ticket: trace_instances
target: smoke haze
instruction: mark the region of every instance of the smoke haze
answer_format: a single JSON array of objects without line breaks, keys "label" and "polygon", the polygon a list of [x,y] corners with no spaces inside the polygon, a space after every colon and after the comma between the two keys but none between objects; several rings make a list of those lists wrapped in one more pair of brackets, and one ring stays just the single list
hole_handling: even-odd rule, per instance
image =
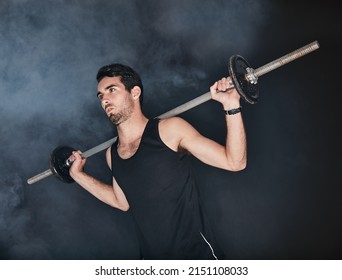
[{"label": "smoke haze", "polygon": [[[222,0],[130,1],[3,0],[0,4],[0,56],[1,60],[0,85],[1,100],[0,105],[0,259],[134,259],[140,257],[131,217],[102,203],[75,184],[64,184],[52,176],[32,185],[27,185],[26,179],[47,169],[49,155],[56,146],[63,144],[84,151],[115,136],[116,132],[106,117],[96,97],[96,71],[103,65],[115,62],[127,63],[140,73],[145,87],[144,110],[149,117],[154,117],[208,91],[210,85],[223,76],[228,75],[227,66],[230,55],[241,54],[256,68],[315,40],[320,41],[321,49],[261,78],[260,85],[260,102],[254,106],[244,105],[243,114],[247,132],[249,156],[248,169],[239,173],[223,172],[194,160],[197,179],[204,203],[218,240],[229,259],[290,259],[307,258],[328,259],[341,258],[341,224],[334,221],[341,215],[341,181],[338,175],[341,150],[336,131],[340,126],[336,99],[338,75],[337,64],[330,55],[339,53],[338,46],[341,41],[336,7],[311,4],[310,9],[282,1],[259,0],[255,1]],[[181,115],[203,134],[219,142],[224,142],[225,126],[220,107],[215,103],[209,102]],[[106,182],[112,181],[102,152],[87,161],[86,171]]]}]

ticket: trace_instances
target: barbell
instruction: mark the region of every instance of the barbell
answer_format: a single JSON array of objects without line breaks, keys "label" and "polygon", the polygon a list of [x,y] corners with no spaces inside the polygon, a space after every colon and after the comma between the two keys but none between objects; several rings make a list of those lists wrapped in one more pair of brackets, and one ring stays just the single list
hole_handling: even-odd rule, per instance
[{"label": "barbell", "polygon": [[[307,54],[319,48],[318,40],[313,42],[302,47],[275,60],[256,69],[253,69],[247,61],[240,55],[232,55],[229,60],[228,71],[233,83],[228,89],[235,88],[245,102],[250,104],[254,104],[258,102],[259,94],[258,86],[257,82],[259,77],[267,73]],[[52,152],[49,159],[49,169],[32,177],[27,180],[27,184],[32,184],[41,180],[51,175],[54,175],[63,182],[70,183],[74,181],[69,173],[70,163],[68,159],[74,150],[77,150],[67,146],[58,146]],[[170,117],[175,116],[193,108],[211,99],[211,94],[210,91],[179,106],[167,112],[156,117],[156,118],[163,119]],[[117,137],[115,137],[82,153],[83,158],[87,158],[111,146],[116,141]]]}]

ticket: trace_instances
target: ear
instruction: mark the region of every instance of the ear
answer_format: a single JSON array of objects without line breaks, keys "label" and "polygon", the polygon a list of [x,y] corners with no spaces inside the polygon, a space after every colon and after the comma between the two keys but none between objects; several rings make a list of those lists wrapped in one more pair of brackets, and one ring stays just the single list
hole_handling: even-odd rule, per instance
[{"label": "ear", "polygon": [[139,98],[141,94],[141,88],[138,86],[134,86],[131,91],[132,96],[134,100],[139,100]]}]

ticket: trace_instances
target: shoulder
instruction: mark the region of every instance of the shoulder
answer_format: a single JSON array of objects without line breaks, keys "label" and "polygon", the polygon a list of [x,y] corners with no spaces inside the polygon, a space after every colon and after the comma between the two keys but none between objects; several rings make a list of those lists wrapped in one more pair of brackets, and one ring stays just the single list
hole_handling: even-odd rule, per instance
[{"label": "shoulder", "polygon": [[159,122],[159,128],[171,130],[178,130],[186,127],[191,125],[188,122],[183,119],[179,117],[170,117],[172,118],[162,119]]},{"label": "shoulder", "polygon": [[163,142],[170,148],[175,151],[179,150],[180,143],[185,135],[187,134],[188,126],[190,126],[190,124],[183,119],[179,117],[172,117],[165,119],[159,120],[159,123],[158,128],[160,137]]},{"label": "shoulder", "polygon": [[181,138],[187,134],[196,132],[192,125],[185,120],[179,117],[172,117],[166,119],[160,120],[159,125],[159,131],[160,133],[165,135],[172,134],[173,136],[177,136]]},{"label": "shoulder", "polygon": [[173,147],[174,150],[179,148],[184,140],[193,139],[199,135],[198,131],[189,123],[183,119],[179,117],[174,117],[165,119],[159,121],[159,133],[161,138],[169,147]]}]

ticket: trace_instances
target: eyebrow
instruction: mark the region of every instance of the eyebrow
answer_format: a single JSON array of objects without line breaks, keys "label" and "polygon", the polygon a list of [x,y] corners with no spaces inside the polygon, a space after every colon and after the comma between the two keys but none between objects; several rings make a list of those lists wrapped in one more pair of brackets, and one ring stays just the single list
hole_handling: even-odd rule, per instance
[{"label": "eyebrow", "polygon": [[[103,90],[106,91],[112,87],[116,87],[119,85],[115,84],[111,84],[109,85]],[[103,93],[100,92],[97,92],[97,96],[98,96]]]}]

